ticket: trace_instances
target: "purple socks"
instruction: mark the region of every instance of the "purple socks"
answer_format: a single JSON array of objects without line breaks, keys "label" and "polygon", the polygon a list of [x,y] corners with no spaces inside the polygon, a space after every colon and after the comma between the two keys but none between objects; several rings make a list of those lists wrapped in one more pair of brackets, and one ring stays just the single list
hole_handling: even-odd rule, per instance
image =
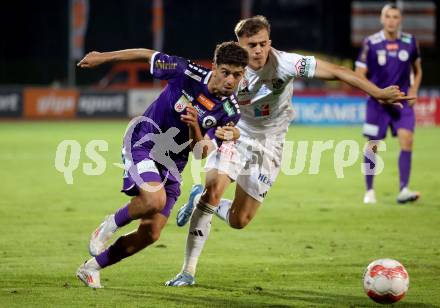
[{"label": "purple socks", "polygon": [[367,164],[365,177],[366,183],[366,189],[368,190],[373,189],[373,183],[375,163],[374,159],[372,160],[371,160],[366,156],[364,156],[364,163]]},{"label": "purple socks", "polygon": [[134,253],[128,253],[126,248],[122,245],[123,237],[120,237],[110,246],[107,249],[97,256],[95,258],[100,267],[103,268],[116,263],[129,256],[133,254]]},{"label": "purple socks", "polygon": [[114,218],[115,218],[115,222],[118,227],[122,227],[126,225],[132,221],[131,217],[129,216],[128,209],[128,204],[116,211]]},{"label": "purple socks", "polygon": [[411,151],[405,151],[403,149],[400,153],[398,166],[399,164],[400,185],[400,190],[404,189],[403,188],[408,186],[410,174],[412,153]]}]

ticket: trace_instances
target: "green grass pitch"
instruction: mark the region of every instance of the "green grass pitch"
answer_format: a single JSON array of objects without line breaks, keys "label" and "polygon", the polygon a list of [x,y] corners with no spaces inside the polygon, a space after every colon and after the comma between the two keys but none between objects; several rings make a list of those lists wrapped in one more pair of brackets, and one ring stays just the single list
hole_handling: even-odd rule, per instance
[{"label": "green grass pitch", "polygon": [[[87,245],[90,234],[106,214],[113,212],[128,199],[120,191],[122,170],[112,164],[120,162],[120,148],[122,135],[128,121],[100,122],[0,122],[0,163],[1,185],[0,212],[0,307],[285,307],[371,307],[378,306],[364,295],[361,280],[364,268],[372,260],[385,257],[395,258],[405,265],[410,275],[410,288],[407,296],[395,307],[440,307],[440,180],[439,145],[440,128],[417,128],[410,186],[422,192],[422,198],[415,204],[400,206],[395,203],[398,185],[397,154],[397,140],[387,138],[387,151],[380,153],[385,162],[385,169],[375,182],[378,204],[365,206],[361,203],[364,190],[364,181],[360,171],[361,157],[353,167],[345,168],[345,178],[337,180],[333,166],[333,151],[323,153],[319,174],[311,175],[306,172],[297,176],[280,175],[255,219],[244,230],[232,230],[214,217],[211,235],[199,264],[196,286],[188,288],[166,288],[162,284],[177,273],[181,267],[187,229],[175,226],[175,210],[157,243],[136,255],[102,271],[101,278],[105,288],[95,291],[85,287],[75,276],[76,267],[88,258]],[[333,140],[352,139],[364,143],[359,127],[321,128],[291,126],[287,140]],[[54,168],[56,146],[64,139],[78,140],[82,148],[79,168],[73,172],[74,184],[67,185],[62,174]],[[83,163],[91,162],[84,152],[86,144],[95,138],[108,142],[108,152],[102,152],[108,164],[105,172],[98,176],[87,176],[82,171]],[[187,169],[177,207],[187,198],[192,181]],[[119,231],[118,235],[135,228],[135,222]]]}]

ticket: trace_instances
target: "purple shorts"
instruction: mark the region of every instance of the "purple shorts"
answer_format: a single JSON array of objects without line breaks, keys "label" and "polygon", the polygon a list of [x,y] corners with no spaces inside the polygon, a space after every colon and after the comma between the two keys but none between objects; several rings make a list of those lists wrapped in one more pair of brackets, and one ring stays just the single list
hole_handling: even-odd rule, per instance
[{"label": "purple shorts", "polygon": [[[151,159],[150,156],[149,150],[144,147],[131,148],[134,168],[130,168],[129,171],[124,171],[123,183],[123,187],[121,191],[130,196],[135,196],[139,194],[140,185],[144,183],[153,182],[163,183],[167,198],[165,206],[161,213],[168,218],[173,207],[181,193],[180,188],[180,178],[177,178],[171,174],[167,168]],[[127,159],[125,150],[123,150],[123,156],[124,164],[127,164]]]},{"label": "purple shorts", "polygon": [[415,124],[415,118],[414,109],[405,102],[402,109],[398,107],[390,106],[384,106],[370,98],[367,102],[366,115],[366,120],[363,129],[363,134],[371,140],[383,140],[386,136],[388,127],[391,127],[392,136],[397,136],[397,130],[401,128],[414,132]]}]

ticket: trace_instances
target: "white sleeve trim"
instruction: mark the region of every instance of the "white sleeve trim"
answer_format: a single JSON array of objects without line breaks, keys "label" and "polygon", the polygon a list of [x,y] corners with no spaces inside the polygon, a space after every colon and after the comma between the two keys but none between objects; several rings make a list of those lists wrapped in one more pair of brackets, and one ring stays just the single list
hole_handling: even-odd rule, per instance
[{"label": "white sleeve trim", "polygon": [[356,67],[365,68],[367,68],[367,65],[365,63],[358,61],[356,61],[355,64]]},{"label": "white sleeve trim", "polygon": [[155,58],[156,56],[159,52],[155,52],[152,56],[150,62],[150,74],[153,75],[153,70]]},{"label": "white sleeve trim", "polygon": [[203,83],[206,84],[207,84],[212,73],[212,71],[209,71],[209,72],[205,78]]},{"label": "white sleeve trim", "polygon": [[309,57],[311,58],[313,65],[311,65],[311,67],[309,71],[309,73],[307,77],[310,78],[314,78],[317,64],[316,58],[313,56]]}]

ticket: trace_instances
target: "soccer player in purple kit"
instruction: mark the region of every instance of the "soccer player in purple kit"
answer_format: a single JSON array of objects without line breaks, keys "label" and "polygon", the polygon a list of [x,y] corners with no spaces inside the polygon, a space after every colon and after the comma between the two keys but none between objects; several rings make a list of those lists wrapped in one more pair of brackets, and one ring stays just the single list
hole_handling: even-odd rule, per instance
[{"label": "soccer player in purple kit", "polygon": [[[407,92],[408,96],[416,97],[422,78],[422,70],[419,49],[414,36],[400,31],[400,27],[402,19],[402,12],[395,4],[387,4],[382,9],[381,16],[382,30],[366,38],[358,59],[356,63],[356,72],[362,74],[379,87],[386,87],[390,85],[399,85],[402,92]],[[390,125],[393,137],[397,135],[401,149],[399,159],[400,191],[397,197],[397,203],[405,203],[415,201],[420,197],[420,193],[408,189],[411,166],[413,137],[415,125],[415,118],[413,106],[417,99],[403,101],[403,109],[381,104],[370,96],[367,102],[366,119],[363,129],[363,134],[372,141],[368,150],[370,155],[365,155],[364,160],[373,172],[366,172],[366,191],[363,203],[370,204],[376,203],[376,199],[373,184],[375,161],[374,153],[377,149],[375,141],[385,139],[388,127]],[[413,73],[413,81],[411,82],[411,73]]]},{"label": "soccer player in purple kit", "polygon": [[[107,216],[102,224],[92,233],[89,245],[89,252],[93,257],[78,268],[76,276],[90,288],[101,288],[100,279],[100,270],[115,263],[139,251],[158,240],[160,234],[180,193],[180,174],[187,163],[190,150],[194,150],[194,155],[202,158],[222,140],[238,139],[239,131],[234,127],[240,117],[240,113],[234,92],[243,76],[248,60],[248,53],[235,42],[226,42],[217,46],[211,71],[196,65],[185,59],[146,49],[131,49],[104,53],[94,52],[87,54],[77,65],[83,68],[92,68],[104,63],[122,61],[145,61],[150,63],[150,70],[153,77],[168,81],[168,85],[145,112],[143,117],[131,122],[124,138],[123,156],[125,166],[123,192],[134,198],[112,215]],[[120,237],[105,250],[105,244],[117,229],[128,224],[134,220],[139,220],[139,229]],[[198,154],[195,147],[203,141]]]}]

